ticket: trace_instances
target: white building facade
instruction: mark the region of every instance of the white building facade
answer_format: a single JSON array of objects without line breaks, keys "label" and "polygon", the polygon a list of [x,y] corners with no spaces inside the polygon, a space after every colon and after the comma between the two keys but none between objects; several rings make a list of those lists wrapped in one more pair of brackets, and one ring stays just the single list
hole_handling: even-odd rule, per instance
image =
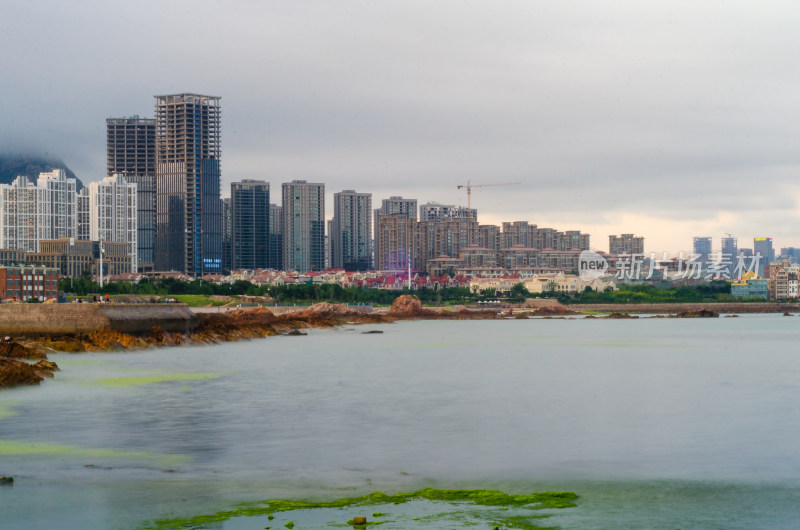
[{"label": "white building facade", "polygon": [[63,170],[57,169],[51,172],[40,174],[35,185],[25,176],[18,177],[10,185],[0,184],[0,248],[23,250],[29,252],[39,252],[39,241],[77,236],[77,179],[68,178]]},{"label": "white building facade", "polygon": [[77,195],[77,239],[87,241],[91,239],[90,232],[90,207],[89,188],[84,187]]},{"label": "white building facade", "polygon": [[127,181],[124,176],[117,174],[89,184],[89,225],[90,239],[96,241],[127,242],[131,256],[131,272],[137,272],[138,256],[137,193],[137,184]]}]

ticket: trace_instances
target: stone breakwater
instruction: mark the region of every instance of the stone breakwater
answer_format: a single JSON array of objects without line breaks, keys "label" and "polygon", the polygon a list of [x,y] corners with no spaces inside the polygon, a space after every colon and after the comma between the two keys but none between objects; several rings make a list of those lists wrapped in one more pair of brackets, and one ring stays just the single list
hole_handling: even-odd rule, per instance
[{"label": "stone breakwater", "polygon": [[323,303],[280,315],[275,314],[265,307],[233,310],[227,312],[194,314],[187,306],[180,304],[62,304],[58,305],[12,304],[0,306],[0,334],[13,337],[0,348],[0,388],[24,384],[37,384],[57,370],[54,362],[51,367],[30,364],[29,360],[38,359],[46,362],[47,353],[61,352],[108,351],[144,348],[154,346],[173,346],[243,340],[295,332],[308,327],[329,327],[347,324],[378,324],[410,319],[494,319],[498,312],[493,310],[467,310],[449,311],[424,309],[415,297],[405,295],[397,298],[386,313],[369,313],[343,305]]}]

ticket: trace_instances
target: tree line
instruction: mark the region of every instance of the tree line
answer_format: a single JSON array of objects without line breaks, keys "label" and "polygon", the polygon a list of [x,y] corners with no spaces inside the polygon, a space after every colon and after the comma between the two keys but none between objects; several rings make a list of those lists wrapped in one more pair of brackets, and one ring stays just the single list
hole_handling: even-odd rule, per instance
[{"label": "tree line", "polygon": [[618,290],[609,289],[598,291],[589,288],[579,293],[566,293],[554,291],[532,294],[520,282],[512,287],[508,295],[501,295],[492,289],[478,290],[465,287],[452,287],[435,290],[426,288],[410,291],[406,288],[401,290],[349,287],[331,284],[256,285],[244,280],[220,284],[210,283],[199,279],[189,282],[171,278],[152,279],[146,278],[137,283],[125,282],[106,282],[103,287],[89,278],[60,279],[60,291],[72,293],[77,296],[104,295],[168,296],[173,295],[270,296],[279,304],[312,303],[320,302],[389,304],[400,295],[409,293],[418,297],[423,303],[436,304],[476,303],[497,300],[519,302],[532,297],[556,298],[564,304],[609,303],[655,303],[674,302],[733,301],[730,292],[730,283],[723,281],[714,281],[702,284],[662,289],[649,285],[634,285],[620,284]]}]

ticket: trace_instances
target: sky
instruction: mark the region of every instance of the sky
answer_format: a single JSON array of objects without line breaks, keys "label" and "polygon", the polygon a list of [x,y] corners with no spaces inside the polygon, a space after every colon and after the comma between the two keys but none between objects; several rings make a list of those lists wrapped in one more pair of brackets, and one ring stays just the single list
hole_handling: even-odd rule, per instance
[{"label": "sky", "polygon": [[105,177],[105,118],[153,114],[154,95],[189,92],[222,97],[222,195],[229,195],[230,183],[247,178],[269,180],[276,198],[282,182],[299,179],[326,183],[330,218],[333,192],[348,189],[373,193],[373,207],[392,195],[466,206],[466,193],[457,185],[519,182],[515,185],[473,189],[472,202],[481,223],[524,220],[546,227],[590,232],[592,248],[608,251],[608,234],[631,233],[645,237],[645,251],[691,251],[691,236],[713,236],[715,249],[726,232],[739,238],[739,247],[752,247],[753,236],[773,236],[776,248],[800,245],[800,96],[800,3],[792,1],[541,1],[398,1],[196,0],[190,1],[4,0],[0,25],[0,153],[44,153],[61,158],[85,183]]}]

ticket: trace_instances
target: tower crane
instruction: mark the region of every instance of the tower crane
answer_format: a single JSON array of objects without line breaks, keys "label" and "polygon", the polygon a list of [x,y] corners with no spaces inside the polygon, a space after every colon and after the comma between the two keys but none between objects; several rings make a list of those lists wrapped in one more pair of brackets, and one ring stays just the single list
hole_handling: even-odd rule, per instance
[{"label": "tower crane", "polygon": [[458,185],[457,188],[460,189],[466,189],[467,193],[468,205],[468,216],[471,216],[471,194],[472,188],[477,188],[493,186],[502,186],[517,185],[521,182],[499,183],[483,184],[479,184],[473,185],[469,179],[466,185]]}]

